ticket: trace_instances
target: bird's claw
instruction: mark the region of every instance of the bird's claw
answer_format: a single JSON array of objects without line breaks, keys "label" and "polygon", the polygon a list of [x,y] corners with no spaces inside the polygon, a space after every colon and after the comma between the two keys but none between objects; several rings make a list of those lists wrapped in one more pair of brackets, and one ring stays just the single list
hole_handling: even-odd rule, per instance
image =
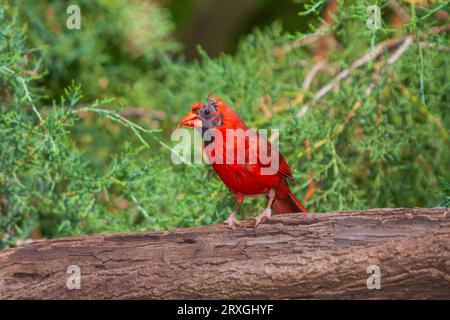
[{"label": "bird's claw", "polygon": [[224,221],[224,223],[227,227],[232,229],[236,229],[236,225],[237,226],[239,225],[239,221],[232,216],[231,216],[229,217],[228,218],[228,219]]},{"label": "bird's claw", "polygon": [[270,220],[271,214],[271,209],[267,208],[263,211],[263,213],[262,214],[255,218],[256,222],[255,224],[255,228],[260,224],[268,220]]}]

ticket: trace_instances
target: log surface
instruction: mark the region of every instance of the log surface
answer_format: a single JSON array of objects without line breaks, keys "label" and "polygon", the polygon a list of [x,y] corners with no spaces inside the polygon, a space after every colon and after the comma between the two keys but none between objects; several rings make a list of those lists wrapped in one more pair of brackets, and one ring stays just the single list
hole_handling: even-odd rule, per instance
[{"label": "log surface", "polygon": [[[213,225],[160,232],[85,236],[38,241],[16,248],[0,251],[0,299],[218,299],[223,298],[246,299],[300,299],[304,298],[327,299],[378,299],[382,298],[397,299],[427,298],[450,299],[450,217],[448,208],[399,208],[395,209],[375,209],[364,211],[281,215],[255,229],[252,221],[246,221],[234,231],[221,225]],[[70,265],[80,266],[80,289],[67,289],[66,282],[71,275],[65,272]],[[371,264],[380,267],[380,289],[367,289],[367,279],[372,275],[366,272]]]}]

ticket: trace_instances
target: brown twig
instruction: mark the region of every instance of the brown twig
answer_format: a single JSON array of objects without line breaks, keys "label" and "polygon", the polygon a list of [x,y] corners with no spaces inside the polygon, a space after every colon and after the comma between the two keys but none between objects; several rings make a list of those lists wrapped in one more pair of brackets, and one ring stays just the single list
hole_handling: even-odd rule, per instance
[{"label": "brown twig", "polygon": [[335,88],[339,85],[340,81],[348,77],[355,70],[366,64],[379,58],[385,50],[389,50],[390,48],[394,48],[400,44],[404,41],[403,37],[402,39],[391,39],[383,42],[379,44],[371,51],[363,56],[352,63],[350,67],[345,69],[338,73],[336,77],[326,85],[319,90],[314,96],[313,100],[309,104],[305,104],[298,113],[298,116],[303,116],[309,109],[313,105],[330,91]]},{"label": "brown twig", "polygon": [[450,46],[441,45],[436,43],[420,42],[420,46],[423,48],[426,48],[435,49],[439,51],[450,51]]},{"label": "brown twig", "polygon": [[126,107],[126,108],[120,111],[119,114],[124,117],[127,118],[142,118],[146,117],[151,118],[157,120],[162,120],[166,119],[167,114],[162,111],[147,108],[139,107]]},{"label": "brown twig", "polygon": [[[415,35],[408,35],[403,37],[395,39],[389,39],[380,43],[373,49],[352,63],[350,67],[343,70],[331,81],[317,92],[314,96],[312,101],[301,108],[297,115],[300,117],[304,115],[314,104],[328,93],[339,85],[340,81],[350,76],[353,71],[369,63],[370,62],[378,60],[384,52],[394,50],[400,48],[388,59],[388,64],[393,64],[405,53],[412,43],[415,38]],[[440,33],[450,30],[450,24],[432,28],[427,34]]]},{"label": "brown twig", "polygon": [[[165,112],[149,108],[143,107],[126,106],[124,109],[118,112],[119,115],[127,119],[145,118],[154,120],[158,120],[160,121],[164,120],[168,117]],[[87,116],[88,112],[79,112],[78,115],[82,118]],[[77,109],[79,109],[89,106],[84,104],[77,105]],[[106,105],[102,106],[107,109],[113,109],[116,107]]]},{"label": "brown twig", "polygon": [[309,71],[306,76],[303,83],[303,89],[307,90],[310,88],[312,81],[314,77],[320,70],[324,68],[325,64],[325,61],[322,60],[317,63],[313,65],[313,66]]},{"label": "brown twig", "polygon": [[303,46],[313,44],[320,40],[320,39],[323,35],[327,33],[327,32],[324,27],[320,27],[322,28],[317,29],[317,31],[313,33],[305,35],[304,37],[295,40],[275,49],[273,54],[277,57],[282,57],[286,54],[295,49]]}]

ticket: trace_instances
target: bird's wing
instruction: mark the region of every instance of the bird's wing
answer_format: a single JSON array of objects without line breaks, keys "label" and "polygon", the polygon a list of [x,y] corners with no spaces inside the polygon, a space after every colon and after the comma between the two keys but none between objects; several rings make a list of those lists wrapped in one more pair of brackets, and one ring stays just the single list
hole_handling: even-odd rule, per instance
[{"label": "bird's wing", "polygon": [[[279,156],[279,167],[277,173],[283,177],[287,179],[293,179],[292,173],[291,169],[283,156],[276,147],[272,146],[271,142],[266,139],[258,134],[258,151],[259,151],[259,145],[266,145],[266,150],[260,150],[262,151],[257,153],[257,164],[261,167],[270,167],[271,163],[264,163],[268,161],[262,161],[261,156],[265,151],[267,156],[272,155],[272,152],[276,152],[275,156]],[[246,145],[248,151],[250,149],[249,145],[254,142],[250,138],[246,137]],[[249,157],[250,151],[246,155],[246,160],[249,161]]]}]

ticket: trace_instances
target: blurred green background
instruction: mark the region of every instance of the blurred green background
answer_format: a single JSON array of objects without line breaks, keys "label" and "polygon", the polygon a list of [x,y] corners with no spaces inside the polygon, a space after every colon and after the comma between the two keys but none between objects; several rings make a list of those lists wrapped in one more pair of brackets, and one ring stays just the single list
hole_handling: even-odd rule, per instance
[{"label": "blurred green background", "polygon": [[[0,0],[0,248],[17,245],[26,240],[84,234],[158,230],[222,222],[227,217],[235,199],[207,165],[174,165],[171,160],[171,133],[193,102],[204,101],[210,92],[231,104],[251,127],[280,129],[281,150],[295,173],[291,188],[311,212],[383,207],[446,206],[450,203],[449,132],[449,1],[376,1],[381,13],[381,29],[367,28],[369,1],[213,0],[126,0],[32,1]],[[81,8],[81,30],[70,30],[66,27],[67,7],[75,3]],[[246,200],[238,218],[255,217],[263,208],[265,199]],[[352,73],[316,102],[316,94],[342,71],[351,68]],[[352,63],[374,49],[381,42],[386,49],[372,61],[352,70]],[[400,51],[408,34],[414,37],[412,43]],[[302,117],[297,113],[306,106],[311,106]],[[396,45],[389,45],[393,39],[399,39]]]}]

